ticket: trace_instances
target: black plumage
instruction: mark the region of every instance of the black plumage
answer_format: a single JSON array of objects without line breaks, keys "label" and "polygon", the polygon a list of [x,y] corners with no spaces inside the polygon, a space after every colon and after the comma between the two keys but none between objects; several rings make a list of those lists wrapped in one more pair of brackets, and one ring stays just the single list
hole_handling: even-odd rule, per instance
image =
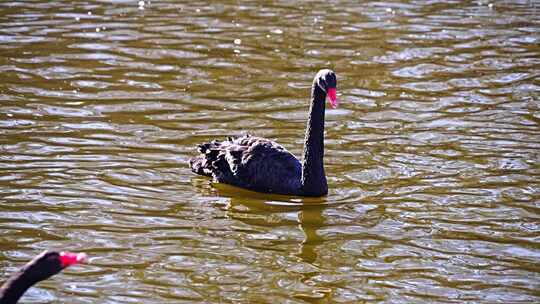
[{"label": "black plumage", "polygon": [[324,123],[325,101],[328,94],[332,107],[337,105],[335,89],[337,84],[335,73],[327,68],[318,72],[313,81],[310,111],[306,132],[302,162],[282,146],[268,139],[247,135],[236,138],[229,137],[223,141],[214,141],[200,145],[198,150],[200,154],[190,159],[190,165],[194,173],[211,177],[217,182],[225,183],[259,192],[291,195],[312,196],[322,196],[327,194],[328,188],[323,164],[324,148]]}]

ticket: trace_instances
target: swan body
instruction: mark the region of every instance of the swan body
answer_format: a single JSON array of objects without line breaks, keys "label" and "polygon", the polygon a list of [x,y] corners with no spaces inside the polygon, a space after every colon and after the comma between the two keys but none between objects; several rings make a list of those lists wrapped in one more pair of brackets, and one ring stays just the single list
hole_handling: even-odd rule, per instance
[{"label": "swan body", "polygon": [[259,192],[303,196],[322,196],[327,194],[328,188],[323,165],[324,145],[324,123],[325,101],[328,95],[332,107],[337,106],[336,91],[337,83],[335,73],[327,68],[318,72],[313,81],[309,120],[307,124],[303,156],[301,161],[279,144],[268,139],[247,135],[236,138],[228,138],[222,141],[215,140],[198,146],[198,150],[200,154],[190,159],[190,166],[193,172],[202,175],[212,177],[215,182],[225,183]]},{"label": "swan body", "polygon": [[224,141],[214,141],[199,145],[199,151],[202,155],[192,158],[191,163],[192,169],[195,173],[211,177],[216,181],[260,192],[287,194],[300,192],[301,184],[299,177],[301,173],[301,164],[299,160],[282,146],[270,140],[263,138],[247,135],[237,138],[229,138]]}]

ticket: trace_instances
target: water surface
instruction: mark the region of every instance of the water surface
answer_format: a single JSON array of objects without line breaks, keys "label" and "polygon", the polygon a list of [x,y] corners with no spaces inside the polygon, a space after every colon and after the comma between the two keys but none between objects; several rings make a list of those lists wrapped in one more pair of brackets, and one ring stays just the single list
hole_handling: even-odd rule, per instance
[{"label": "water surface", "polygon": [[[0,276],[2,280],[39,251],[54,248],[88,252],[92,264],[73,268],[31,289],[23,299],[29,303],[441,303],[531,303],[540,301],[540,76],[540,5],[534,1],[361,2],[227,1],[220,4],[167,1],[35,1],[0,2]],[[327,111],[325,160],[330,192],[326,198],[310,199],[259,194],[213,183],[190,172],[187,162],[200,142],[249,133],[275,139],[297,155],[301,154],[311,81],[318,69],[328,67],[337,71],[341,106]]]}]

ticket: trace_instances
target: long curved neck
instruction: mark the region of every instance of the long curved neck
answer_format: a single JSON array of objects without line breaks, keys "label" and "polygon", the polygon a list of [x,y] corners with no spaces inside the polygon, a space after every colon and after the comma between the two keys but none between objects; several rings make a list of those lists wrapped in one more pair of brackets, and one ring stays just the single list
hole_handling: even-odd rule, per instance
[{"label": "long curved neck", "polygon": [[302,164],[302,190],[304,195],[309,196],[321,196],[327,194],[328,188],[323,164],[324,148],[324,138],[325,106],[326,93],[314,82],[312,88],[311,102],[308,121],[306,131]]},{"label": "long curved neck", "polygon": [[11,304],[16,303],[25,292],[33,285],[38,282],[27,277],[24,273],[19,272],[13,276],[7,281],[5,283],[0,289],[0,303],[5,304]]}]

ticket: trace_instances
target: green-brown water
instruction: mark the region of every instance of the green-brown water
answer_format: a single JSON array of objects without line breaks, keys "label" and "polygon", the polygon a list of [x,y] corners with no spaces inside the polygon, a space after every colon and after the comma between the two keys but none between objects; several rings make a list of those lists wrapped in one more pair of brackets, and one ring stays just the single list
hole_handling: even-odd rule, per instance
[{"label": "green-brown water", "polygon": [[[361,2],[228,1],[218,4],[152,0],[139,7],[137,1],[38,1],[0,2],[0,281],[41,250],[53,248],[88,252],[92,264],[71,269],[31,289],[23,300],[29,303],[525,303],[540,302],[540,3],[533,1],[432,1]],[[220,185],[191,173],[186,163],[199,142],[248,132],[275,139],[297,155],[301,153],[311,79],[319,68],[329,67],[338,72],[341,107],[327,112],[325,161],[330,190],[328,197],[308,200],[251,193]]]}]

